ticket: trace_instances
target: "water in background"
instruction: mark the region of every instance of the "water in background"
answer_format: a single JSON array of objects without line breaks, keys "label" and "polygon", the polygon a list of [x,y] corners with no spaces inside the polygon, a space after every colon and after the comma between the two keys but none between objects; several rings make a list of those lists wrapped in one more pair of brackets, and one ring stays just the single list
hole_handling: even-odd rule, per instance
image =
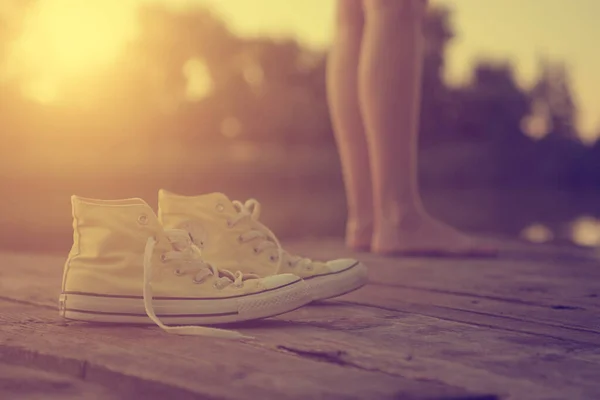
[{"label": "water in background", "polygon": [[[234,199],[256,198],[263,204],[262,220],[283,238],[342,236],[344,231],[345,202],[337,155],[333,148],[295,147],[243,144],[199,150],[162,144],[156,147],[161,151],[149,151],[142,145],[110,150],[109,156],[97,147],[89,154],[54,154],[54,159],[40,158],[37,165],[24,155],[20,164],[16,159],[0,168],[0,181],[4,194],[0,199],[0,247],[7,250],[44,251],[67,251],[72,239],[70,199],[71,194],[105,199],[141,197],[155,208],[157,190],[161,187],[184,194],[193,195],[216,191],[224,192]],[[469,232],[523,239],[538,243],[573,244],[591,246],[600,245],[600,191],[587,190],[571,191],[554,188],[500,187],[496,185],[475,184],[452,178],[451,174],[423,180],[423,195],[427,208],[438,218]],[[422,170],[431,175],[430,157],[424,155]]]}]

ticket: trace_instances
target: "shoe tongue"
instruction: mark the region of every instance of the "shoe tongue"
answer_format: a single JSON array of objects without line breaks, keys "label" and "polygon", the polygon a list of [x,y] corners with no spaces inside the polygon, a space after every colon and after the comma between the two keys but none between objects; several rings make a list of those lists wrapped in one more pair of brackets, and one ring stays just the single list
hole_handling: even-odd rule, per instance
[{"label": "shoe tongue", "polygon": [[203,207],[209,208],[223,214],[230,215],[237,214],[238,212],[230,199],[224,194],[219,192],[215,192],[194,197],[197,204],[202,204]]},{"label": "shoe tongue", "polygon": [[193,212],[194,209],[213,210],[227,214],[235,214],[237,212],[231,200],[223,193],[217,192],[194,196],[185,196],[163,191],[162,191],[159,198],[159,202],[164,212],[169,213],[175,210],[187,210]]},{"label": "shoe tongue", "polygon": [[166,231],[167,238],[174,249],[178,251],[183,251],[188,249],[191,245],[191,239],[189,235],[186,231],[181,230],[177,230],[171,229],[173,230]]}]

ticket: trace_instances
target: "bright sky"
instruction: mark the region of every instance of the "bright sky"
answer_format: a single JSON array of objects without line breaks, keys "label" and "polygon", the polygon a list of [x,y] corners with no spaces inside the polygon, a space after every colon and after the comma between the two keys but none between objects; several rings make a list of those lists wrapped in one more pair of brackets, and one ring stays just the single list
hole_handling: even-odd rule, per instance
[{"label": "bright sky", "polygon": [[32,12],[28,14],[24,21],[23,33],[12,46],[6,73],[10,75],[20,75],[27,78],[28,86],[24,88],[29,95],[41,101],[53,101],[57,96],[59,83],[110,65],[119,54],[123,47],[136,33],[135,21],[137,0],[78,1],[74,0],[38,0]]},{"label": "bright sky", "polygon": [[[330,41],[334,19],[334,0],[85,0],[38,0],[38,13],[28,20],[30,28],[19,44],[13,68],[19,73],[28,72],[27,66],[36,69],[39,76],[31,90],[48,98],[52,97],[52,81],[86,71],[104,63],[110,63],[126,40],[135,33],[133,22],[135,4],[145,1],[162,1],[174,6],[189,4],[208,4],[224,17],[234,31],[244,35],[260,35],[293,36],[311,46],[326,47]],[[600,12],[600,0],[431,0],[455,8],[454,22],[459,35],[449,52],[448,77],[454,81],[464,79],[473,60],[483,55],[501,59],[512,58],[518,69],[520,81],[525,82],[534,75],[538,55],[545,55],[569,62],[581,111],[580,128],[584,135],[596,134],[600,128],[600,54],[597,42],[600,38],[600,24],[596,21]]]}]

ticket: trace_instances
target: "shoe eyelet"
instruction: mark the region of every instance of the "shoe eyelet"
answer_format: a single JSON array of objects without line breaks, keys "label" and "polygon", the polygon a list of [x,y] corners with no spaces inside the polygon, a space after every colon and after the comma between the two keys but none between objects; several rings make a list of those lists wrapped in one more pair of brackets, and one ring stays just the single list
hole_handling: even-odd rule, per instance
[{"label": "shoe eyelet", "polygon": [[223,212],[224,210],[224,205],[220,203],[219,202],[216,206],[216,210],[219,212]]},{"label": "shoe eyelet", "polygon": [[174,269],[173,272],[176,276],[178,276],[182,275],[182,271],[178,268],[176,269]]},{"label": "shoe eyelet", "polygon": [[311,265],[307,265],[306,268],[307,271],[311,271],[313,270],[313,266]]},{"label": "shoe eyelet", "polygon": [[290,261],[287,262],[288,267],[291,267],[289,268],[293,267],[293,263]]},{"label": "shoe eyelet", "polygon": [[233,226],[233,225],[232,221],[228,219],[226,222],[226,224],[228,228],[232,228]]},{"label": "shoe eyelet", "polygon": [[258,248],[254,248],[253,250],[255,254],[259,254],[260,252]]},{"label": "shoe eyelet", "polygon": [[144,214],[141,214],[138,218],[138,223],[142,225],[147,225],[148,223],[148,216]]},{"label": "shoe eyelet", "polygon": [[271,262],[275,262],[277,261],[277,257],[275,256],[270,256],[269,258]]},{"label": "shoe eyelet", "polygon": [[243,243],[243,239],[241,235],[237,238],[238,243]]},{"label": "shoe eyelet", "polygon": [[167,260],[167,258],[165,254],[161,254],[160,258],[161,262],[165,263]]}]

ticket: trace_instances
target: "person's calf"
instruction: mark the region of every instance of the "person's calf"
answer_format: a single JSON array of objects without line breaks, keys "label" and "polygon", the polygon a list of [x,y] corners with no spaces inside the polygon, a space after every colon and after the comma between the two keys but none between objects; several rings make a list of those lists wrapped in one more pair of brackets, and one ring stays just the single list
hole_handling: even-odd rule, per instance
[{"label": "person's calf", "polygon": [[339,34],[346,34],[354,36],[361,36],[362,34],[364,23],[364,16],[362,0],[337,0],[336,31]]},{"label": "person's calf", "polygon": [[364,8],[367,18],[374,16],[386,18],[401,19],[419,19],[424,16],[428,4],[428,0],[364,0]]}]

